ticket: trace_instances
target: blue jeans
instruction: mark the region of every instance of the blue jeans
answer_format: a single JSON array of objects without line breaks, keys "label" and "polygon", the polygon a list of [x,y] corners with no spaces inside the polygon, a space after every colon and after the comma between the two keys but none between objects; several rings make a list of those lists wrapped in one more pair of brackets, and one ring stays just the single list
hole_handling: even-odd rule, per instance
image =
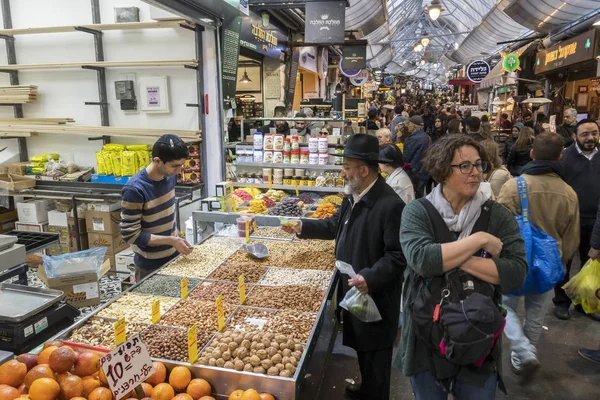
[{"label": "blue jeans", "polygon": [[[503,304],[507,311],[506,322],[506,326],[504,332],[511,343],[511,362],[518,369],[522,363],[537,360],[537,354],[536,345],[540,337],[545,316],[549,305],[553,295],[553,291],[551,290],[542,294],[528,294],[524,296],[512,296],[502,295]],[[522,326],[519,316],[515,313],[522,298],[524,298],[525,304],[525,322]]]},{"label": "blue jeans", "polygon": [[[494,400],[499,377],[495,373],[490,375],[483,387],[470,384],[457,380],[454,383],[452,393],[455,400]],[[415,395],[416,400],[447,400],[450,393],[445,392],[429,371],[427,371],[410,377],[411,384]]]}]

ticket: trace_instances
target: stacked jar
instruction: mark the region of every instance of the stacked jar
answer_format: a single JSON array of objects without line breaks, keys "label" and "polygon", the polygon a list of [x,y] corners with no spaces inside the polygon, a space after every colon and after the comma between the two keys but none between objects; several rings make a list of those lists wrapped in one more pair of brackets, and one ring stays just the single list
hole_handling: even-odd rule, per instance
[{"label": "stacked jar", "polygon": [[318,138],[318,154],[319,152],[318,160],[318,164],[321,165],[326,165],[329,163],[328,144],[327,135],[323,135]]},{"label": "stacked jar", "polygon": [[319,152],[318,154],[319,148],[318,149],[319,143],[319,138],[311,136],[308,140],[309,158],[309,164],[315,165],[318,164],[319,156]]},{"label": "stacked jar", "polygon": [[254,147],[253,158],[253,162],[258,163],[262,163],[263,161],[263,134],[260,132],[255,132],[253,136]]},{"label": "stacked jar", "polygon": [[263,157],[263,162],[266,163],[272,163],[273,161],[273,154],[274,138],[274,134],[268,133],[270,134],[264,134],[263,139],[263,150],[264,148]]},{"label": "stacked jar", "polygon": [[284,184],[283,183],[283,174],[284,170],[280,168],[277,168],[273,170],[273,184],[280,185]]}]

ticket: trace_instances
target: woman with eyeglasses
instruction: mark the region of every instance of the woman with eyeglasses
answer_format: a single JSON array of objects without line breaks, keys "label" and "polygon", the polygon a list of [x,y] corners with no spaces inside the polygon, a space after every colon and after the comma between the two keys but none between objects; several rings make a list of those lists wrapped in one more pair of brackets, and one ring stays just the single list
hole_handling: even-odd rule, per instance
[{"label": "woman with eyeglasses", "polygon": [[[502,322],[501,294],[521,288],[527,274],[527,264],[523,241],[519,228],[510,211],[498,203],[492,201],[479,187],[487,168],[487,156],[479,143],[467,135],[449,135],[441,138],[429,148],[424,161],[424,169],[439,183],[426,198],[412,201],[405,207],[402,217],[400,240],[407,264],[403,289],[403,310],[401,340],[394,364],[404,375],[409,377],[416,400],[433,400],[453,398],[458,400],[475,399],[487,400],[494,399],[497,387],[504,391],[502,379],[502,350],[500,341],[490,341],[488,352],[475,363],[458,364],[450,355],[442,353],[440,343],[433,344],[433,337],[418,333],[417,328],[422,326],[423,319],[418,320],[419,301],[430,292],[439,294],[451,275],[466,278],[461,288],[452,285],[452,291],[472,287],[486,288],[487,292],[478,294],[487,300],[489,315],[480,316],[481,320]],[[435,320],[435,308],[431,307],[432,312],[423,321]],[[465,319],[457,321],[462,329],[470,329]],[[432,329],[440,329],[441,324],[434,324]],[[479,221],[482,214],[486,221]],[[442,321],[446,311],[441,312]]]}]

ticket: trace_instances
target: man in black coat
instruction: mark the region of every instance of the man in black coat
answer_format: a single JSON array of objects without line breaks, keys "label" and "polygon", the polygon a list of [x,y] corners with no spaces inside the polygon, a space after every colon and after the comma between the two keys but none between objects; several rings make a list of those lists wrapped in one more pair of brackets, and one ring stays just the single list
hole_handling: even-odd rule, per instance
[{"label": "man in black coat", "polygon": [[370,323],[362,322],[347,311],[343,309],[343,343],[357,351],[362,384],[347,386],[346,393],[352,398],[385,400],[389,399],[392,350],[397,331],[403,271],[407,265],[399,242],[399,234],[401,215],[405,204],[378,173],[378,141],[373,135],[355,134],[350,137],[345,148],[342,174],[346,183],[345,191],[347,195],[342,202],[341,209],[331,218],[320,220],[301,219],[292,227],[284,227],[285,231],[297,233],[300,238],[336,240],[336,258],[351,265],[357,274],[356,278],[351,279],[343,274],[341,278],[342,287],[338,293],[342,298],[352,286],[361,292],[371,295],[382,317],[381,321]]},{"label": "man in black coat", "polygon": [[[275,128],[277,134],[290,135],[290,128],[287,122],[283,120],[274,120],[260,129],[260,132],[264,134],[271,134],[270,129]],[[277,106],[274,110],[273,118],[285,118],[287,115],[287,109],[282,106]]]}]

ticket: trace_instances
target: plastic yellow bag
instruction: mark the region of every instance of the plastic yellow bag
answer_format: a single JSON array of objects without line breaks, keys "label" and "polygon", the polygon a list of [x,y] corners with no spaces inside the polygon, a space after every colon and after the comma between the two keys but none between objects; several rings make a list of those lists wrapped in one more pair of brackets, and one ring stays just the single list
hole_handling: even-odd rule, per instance
[{"label": "plastic yellow bag", "polygon": [[101,175],[107,175],[107,170],[105,160],[103,155],[102,152],[96,152],[95,155],[96,155],[97,169],[97,173]]},{"label": "plastic yellow bag", "polygon": [[121,161],[122,165],[121,166],[123,176],[131,176],[135,175],[138,171],[137,160],[137,156],[135,151],[124,151],[120,154],[122,154]]},{"label": "plastic yellow bag", "polygon": [[575,305],[581,304],[582,308],[587,314],[600,313],[600,261],[590,259],[579,272],[579,273],[569,280],[569,282],[562,287]]},{"label": "plastic yellow bag", "polygon": [[126,145],[126,150],[131,151],[147,151],[149,150],[149,146],[144,144],[139,144],[135,145]]},{"label": "plastic yellow bag", "polygon": [[105,144],[102,149],[104,151],[113,151],[120,152],[124,150],[125,150],[125,145],[121,144],[111,143],[107,144]]},{"label": "plastic yellow bag", "polygon": [[116,176],[123,176],[122,169],[122,152],[109,152],[112,165],[113,173]]},{"label": "plastic yellow bag", "polygon": [[108,151],[102,151],[102,155],[104,159],[104,163],[105,167],[106,175],[113,175],[114,173],[111,155],[112,153]]},{"label": "plastic yellow bag", "polygon": [[150,164],[150,153],[147,151],[137,150],[135,152],[137,156],[138,167],[139,169],[140,170],[144,168]]}]

